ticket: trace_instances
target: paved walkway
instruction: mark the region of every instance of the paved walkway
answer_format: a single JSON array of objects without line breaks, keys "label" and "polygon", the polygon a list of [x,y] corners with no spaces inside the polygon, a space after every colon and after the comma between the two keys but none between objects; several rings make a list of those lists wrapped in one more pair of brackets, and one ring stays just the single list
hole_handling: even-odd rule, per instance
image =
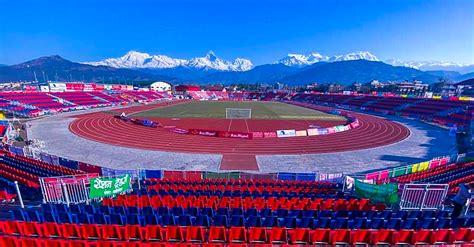
[{"label": "paved walkway", "polygon": [[[283,171],[292,172],[304,172],[317,171],[330,173],[335,172],[341,172],[350,173],[380,169],[404,163],[408,164],[430,159],[434,157],[449,154],[454,145],[454,137],[449,136],[446,130],[416,121],[399,118],[395,119],[409,128],[411,132],[410,136],[401,142],[387,146],[363,150],[328,154],[280,155],[257,155],[257,162],[261,172],[269,172]],[[218,171],[222,159],[222,155],[206,154],[177,153],[158,151],[151,151],[121,147],[90,141],[79,137],[71,133],[68,127],[75,114],[82,114],[86,112],[77,112],[62,114],[29,122],[28,134],[29,138],[42,140],[45,144],[45,150],[52,154],[71,159],[112,168],[132,169],[137,168],[183,170],[197,170]]]}]

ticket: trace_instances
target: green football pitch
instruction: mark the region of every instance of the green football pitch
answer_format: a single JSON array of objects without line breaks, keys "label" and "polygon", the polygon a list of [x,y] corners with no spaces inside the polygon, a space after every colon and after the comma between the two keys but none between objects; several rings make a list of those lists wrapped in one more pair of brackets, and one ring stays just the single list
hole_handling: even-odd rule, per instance
[{"label": "green football pitch", "polygon": [[245,102],[237,101],[233,102],[229,101],[194,101],[192,102],[179,104],[152,109],[134,114],[134,116],[139,117],[170,118],[226,118],[226,108],[232,108],[251,109],[251,115],[252,119],[287,119],[326,120],[330,121],[339,120],[344,120],[343,117],[289,104],[277,102],[259,102],[253,101]]}]

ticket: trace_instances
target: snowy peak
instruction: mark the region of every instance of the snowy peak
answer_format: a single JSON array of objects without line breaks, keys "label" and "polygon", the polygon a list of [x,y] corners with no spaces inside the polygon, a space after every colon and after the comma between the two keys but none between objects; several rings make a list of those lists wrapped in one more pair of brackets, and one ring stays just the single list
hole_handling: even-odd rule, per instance
[{"label": "snowy peak", "polygon": [[130,51],[123,56],[118,58],[110,58],[96,62],[84,62],[84,64],[88,64],[96,66],[103,65],[118,68],[129,68],[136,69],[140,68],[159,69],[173,68],[182,66],[190,68],[206,70],[235,71],[243,71],[250,70],[253,66],[250,60],[239,58],[232,62],[226,61],[219,58],[215,55],[213,51],[210,51],[203,57],[194,58],[189,60],[172,58],[164,55],[152,55],[135,51]]},{"label": "snowy peak", "polygon": [[375,61],[379,61],[379,59],[374,55],[367,51],[361,51],[359,52],[351,53],[343,55],[336,55],[329,58],[329,61],[333,62],[340,61],[344,61],[359,60],[364,59],[362,60]]},{"label": "snowy peak", "polygon": [[425,71],[432,70],[449,70],[462,72],[462,69],[473,65],[470,64],[460,63],[441,61],[404,61],[397,59],[389,59],[384,62],[386,63],[395,66],[401,66],[413,68]]},{"label": "snowy peak", "polygon": [[300,67],[313,64],[319,62],[334,62],[343,61],[358,60],[362,59],[372,61],[379,61],[377,57],[369,52],[365,51],[366,52],[359,52],[351,53],[343,55],[337,55],[329,57],[330,56],[324,56],[317,52],[313,52],[307,55],[297,54],[290,53],[285,57],[275,63],[280,63],[288,66],[295,67]]}]

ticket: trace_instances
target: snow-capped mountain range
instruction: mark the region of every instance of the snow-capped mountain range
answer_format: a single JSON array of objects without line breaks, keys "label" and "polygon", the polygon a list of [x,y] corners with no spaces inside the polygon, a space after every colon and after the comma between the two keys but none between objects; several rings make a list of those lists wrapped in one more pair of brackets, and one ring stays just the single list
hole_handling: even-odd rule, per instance
[{"label": "snow-capped mountain range", "polygon": [[307,55],[299,54],[295,54],[291,53],[276,62],[282,64],[292,67],[300,67],[309,65],[314,64],[318,62],[334,62],[343,61],[358,60],[362,59],[372,61],[380,61],[377,57],[369,52],[365,51],[366,52],[358,52],[341,55],[328,56],[322,55],[317,52],[313,52]]},{"label": "snow-capped mountain range", "polygon": [[189,60],[172,58],[164,55],[152,55],[135,51],[131,51],[121,57],[115,58],[110,58],[96,62],[83,62],[86,64],[97,66],[102,65],[117,68],[148,69],[166,69],[180,67],[185,67],[197,69],[207,70],[230,71],[245,71],[249,70],[254,66],[249,59],[238,58],[231,62],[220,59],[210,50],[204,57],[193,58]]},{"label": "snow-capped mountain range", "polygon": [[441,61],[402,61],[398,59],[389,59],[384,62],[386,63],[395,66],[401,66],[413,68],[418,69],[423,71],[434,70],[452,70],[456,71],[460,69],[461,68],[472,66],[472,64],[460,63]]},{"label": "snow-capped mountain range", "polygon": [[[254,66],[250,60],[241,58],[237,58],[233,61],[228,61],[218,58],[211,50],[203,57],[198,57],[187,60],[183,59],[174,58],[164,55],[153,55],[135,51],[131,51],[121,57],[115,58],[108,58],[104,60],[95,62],[84,62],[82,63],[97,66],[102,65],[117,68],[146,69],[170,69],[180,67],[209,71],[246,71],[251,70]],[[292,67],[302,67],[314,64],[320,62],[333,62],[357,60],[380,61],[376,56],[367,51],[361,51],[346,54],[329,56],[314,52],[307,54],[302,54],[290,53],[273,64],[282,64]],[[448,70],[457,71],[463,73],[474,71],[474,65],[450,62],[430,61],[403,61],[396,59],[389,59],[382,62],[395,66],[401,66],[418,69],[423,71],[434,70]]]}]

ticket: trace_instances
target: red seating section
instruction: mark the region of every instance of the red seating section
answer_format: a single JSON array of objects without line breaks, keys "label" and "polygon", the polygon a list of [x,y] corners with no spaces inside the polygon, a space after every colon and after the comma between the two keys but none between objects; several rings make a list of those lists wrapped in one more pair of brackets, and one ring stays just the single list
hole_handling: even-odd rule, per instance
[{"label": "red seating section", "polygon": [[150,206],[155,208],[162,207],[181,207],[185,208],[192,207],[202,208],[206,207],[215,209],[220,208],[245,208],[243,209],[254,208],[259,209],[268,208],[275,210],[281,208],[290,210],[294,209],[327,210],[360,210],[364,211],[375,210],[379,211],[385,209],[384,205],[373,205],[366,199],[325,199],[317,198],[313,199],[307,198],[293,198],[289,199],[285,197],[275,198],[277,197],[261,198],[256,198],[248,197],[244,198],[238,197],[196,196],[186,196],[181,195],[176,197],[170,195],[162,196],[157,195],[155,196],[119,195],[115,200],[107,198],[103,200],[102,204],[106,206],[144,207]]},{"label": "red seating section", "polygon": [[[462,243],[470,243],[474,241],[474,229],[470,228],[435,230],[356,230],[340,229],[336,230],[324,229],[316,229],[312,230],[304,228],[296,229],[252,227],[254,228],[232,227],[228,229],[221,227],[215,227],[205,228],[196,226],[192,227],[173,226],[163,227],[151,225],[144,226],[92,225],[82,225],[47,223],[32,223],[12,221],[2,221],[0,225],[0,246],[14,246],[18,243],[21,247],[25,243],[48,241],[52,238],[73,243],[86,243],[91,240],[107,241],[114,246],[127,243],[121,241],[136,241],[141,244],[154,242],[179,243],[211,243],[276,244],[377,244],[385,243],[390,244],[411,244]],[[6,245],[14,242],[15,245]]]}]

